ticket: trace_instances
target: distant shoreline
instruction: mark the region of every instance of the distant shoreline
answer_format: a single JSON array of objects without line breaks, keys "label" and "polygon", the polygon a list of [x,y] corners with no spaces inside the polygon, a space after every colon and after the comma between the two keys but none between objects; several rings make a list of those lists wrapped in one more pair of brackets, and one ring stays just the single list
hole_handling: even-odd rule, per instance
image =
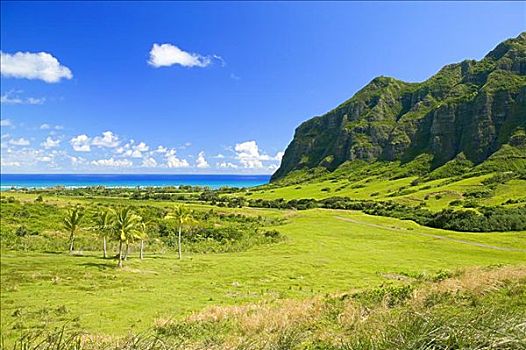
[{"label": "distant shoreline", "polygon": [[101,186],[110,188],[163,187],[194,186],[207,187],[214,189],[225,187],[241,187],[239,188],[252,187],[267,184],[270,179],[270,175],[252,175],[242,174],[238,175],[218,174],[0,174],[0,187],[1,191],[6,191],[13,188],[18,189],[26,188],[29,189],[42,189],[56,187],[63,187],[69,189]]}]

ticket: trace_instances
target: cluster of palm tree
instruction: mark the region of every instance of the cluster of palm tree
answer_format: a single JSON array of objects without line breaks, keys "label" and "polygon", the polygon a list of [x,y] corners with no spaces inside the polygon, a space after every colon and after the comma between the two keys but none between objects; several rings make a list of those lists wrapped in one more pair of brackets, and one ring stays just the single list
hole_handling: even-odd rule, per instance
[{"label": "cluster of palm tree", "polygon": [[[113,238],[119,242],[118,256],[118,267],[123,267],[123,261],[128,258],[130,244],[140,241],[140,259],[144,259],[144,243],[148,238],[148,231],[150,226],[150,222],[145,220],[140,216],[134,213],[131,207],[125,207],[118,210],[114,210],[110,208],[103,209],[97,212],[94,218],[95,224],[94,228],[102,239],[103,245],[103,257],[107,259],[107,240]],[[175,221],[178,229],[178,254],[180,260],[182,258],[181,239],[183,226],[190,224],[195,222],[193,212],[183,205],[175,206],[173,211],[164,217],[164,220]],[[68,210],[64,222],[64,226],[69,234],[69,249],[70,255],[74,250],[74,243],[75,237],[80,230],[84,216],[84,212],[81,206],[78,205]]]}]

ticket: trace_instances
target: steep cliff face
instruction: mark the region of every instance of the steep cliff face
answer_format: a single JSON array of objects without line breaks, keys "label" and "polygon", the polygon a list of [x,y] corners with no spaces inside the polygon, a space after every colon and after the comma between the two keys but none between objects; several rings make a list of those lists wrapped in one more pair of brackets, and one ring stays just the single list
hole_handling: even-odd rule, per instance
[{"label": "steep cliff face", "polygon": [[333,171],[345,161],[360,160],[372,161],[379,160],[394,160],[409,161],[424,153],[432,154],[432,166],[436,167],[444,164],[461,153],[475,164],[481,163],[505,144],[509,143],[511,137],[526,126],[526,32],[516,38],[507,40],[500,44],[480,61],[469,60],[446,66],[430,79],[420,83],[408,83],[386,77],[377,77],[350,99],[326,114],[306,121],[296,129],[293,140],[286,150],[280,167],[271,179],[278,180],[292,171],[321,166]]}]

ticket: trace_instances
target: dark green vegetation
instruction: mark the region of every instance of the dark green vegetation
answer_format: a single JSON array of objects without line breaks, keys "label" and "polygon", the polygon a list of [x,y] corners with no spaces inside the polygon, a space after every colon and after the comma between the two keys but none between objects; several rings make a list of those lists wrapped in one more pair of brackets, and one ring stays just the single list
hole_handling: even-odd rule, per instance
[{"label": "dark green vegetation", "polygon": [[459,175],[475,167],[478,171],[513,170],[526,171],[526,32],[516,38],[507,40],[500,44],[480,61],[469,60],[446,66],[430,79],[420,83],[408,83],[385,77],[376,78],[353,97],[325,115],[308,120],[297,128],[293,140],[286,150],[280,167],[273,176],[272,181],[292,182],[299,175],[300,179],[344,167],[353,167],[355,162],[398,161],[402,164],[418,160],[421,167],[413,170],[428,174],[432,177],[442,177],[441,173],[446,172],[448,176]]},{"label": "dark green vegetation", "polygon": [[[62,205],[49,204],[47,200],[21,201],[11,196],[3,196],[1,201],[2,227],[2,248],[29,251],[63,251],[72,246],[71,230],[64,226],[64,218],[70,217],[71,209]],[[224,252],[245,250],[255,245],[278,242],[283,239],[279,232],[264,227],[279,224],[279,220],[268,218],[222,213],[210,208],[209,210],[195,212],[195,222],[186,226],[184,230],[186,245],[183,250],[190,252]],[[149,251],[157,252],[178,247],[178,224],[165,218],[169,215],[174,207],[166,206],[162,207],[144,204],[131,208],[130,215],[137,215],[143,222],[147,222],[148,241]],[[127,208],[126,202],[98,201],[90,203],[80,209],[84,218],[78,226],[74,235],[75,245],[83,250],[102,250],[103,246],[99,220],[101,210],[115,209],[116,214]],[[116,238],[107,242],[112,248],[119,243],[120,232],[109,236]],[[42,198],[41,194],[34,198]],[[137,232],[138,227],[132,229]],[[130,241],[126,237],[124,241]]]}]

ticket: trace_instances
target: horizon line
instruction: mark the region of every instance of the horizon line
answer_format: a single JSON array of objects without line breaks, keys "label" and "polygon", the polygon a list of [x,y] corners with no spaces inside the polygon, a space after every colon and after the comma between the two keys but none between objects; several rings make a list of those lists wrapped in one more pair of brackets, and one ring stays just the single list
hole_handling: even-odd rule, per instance
[{"label": "horizon line", "polygon": [[217,175],[226,176],[271,176],[274,174],[262,174],[232,173],[49,173],[31,172],[26,173],[0,173],[0,176],[7,175],[171,175],[178,176],[185,175],[183,176],[190,175],[200,175],[200,176],[204,175],[219,176]]}]

